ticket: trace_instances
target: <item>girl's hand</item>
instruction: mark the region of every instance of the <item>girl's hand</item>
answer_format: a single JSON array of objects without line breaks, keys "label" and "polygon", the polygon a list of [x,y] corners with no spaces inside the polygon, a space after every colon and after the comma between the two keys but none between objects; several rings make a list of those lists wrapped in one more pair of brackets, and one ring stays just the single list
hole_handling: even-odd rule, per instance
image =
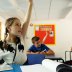
[{"label": "girl's hand", "polygon": [[33,2],[33,0],[29,0],[29,3],[32,4]]}]

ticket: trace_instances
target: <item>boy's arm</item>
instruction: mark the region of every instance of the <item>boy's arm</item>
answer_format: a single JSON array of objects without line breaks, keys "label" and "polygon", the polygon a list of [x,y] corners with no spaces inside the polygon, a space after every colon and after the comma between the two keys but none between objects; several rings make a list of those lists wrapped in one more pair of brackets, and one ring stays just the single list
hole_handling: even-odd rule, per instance
[{"label": "boy's arm", "polygon": [[27,13],[25,22],[23,23],[22,30],[22,34],[24,38],[26,33],[30,20],[32,11],[32,9],[33,1],[31,0],[29,0],[29,5],[28,12]]},{"label": "boy's arm", "polygon": [[52,50],[48,50],[46,53],[46,55],[55,55],[55,54]]},{"label": "boy's arm", "polygon": [[41,51],[40,54],[50,55],[54,55],[55,53],[51,50],[47,50],[49,51]]},{"label": "boy's arm", "polygon": [[27,51],[27,54],[39,54],[39,52],[37,52]]},{"label": "boy's arm", "polygon": [[26,53],[29,54],[31,54],[31,51],[28,50]]},{"label": "boy's arm", "polygon": [[50,48],[45,45],[44,46],[44,50],[39,53],[41,54],[50,55],[54,55],[55,54]]}]

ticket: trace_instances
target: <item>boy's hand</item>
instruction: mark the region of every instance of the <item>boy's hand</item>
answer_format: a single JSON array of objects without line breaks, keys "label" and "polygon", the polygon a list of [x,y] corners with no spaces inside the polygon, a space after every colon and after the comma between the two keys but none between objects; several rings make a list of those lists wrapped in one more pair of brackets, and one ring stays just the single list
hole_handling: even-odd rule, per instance
[{"label": "boy's hand", "polygon": [[46,53],[42,51],[42,52],[39,53],[41,54],[46,54]]},{"label": "boy's hand", "polygon": [[39,52],[31,52],[31,54],[39,54]]}]

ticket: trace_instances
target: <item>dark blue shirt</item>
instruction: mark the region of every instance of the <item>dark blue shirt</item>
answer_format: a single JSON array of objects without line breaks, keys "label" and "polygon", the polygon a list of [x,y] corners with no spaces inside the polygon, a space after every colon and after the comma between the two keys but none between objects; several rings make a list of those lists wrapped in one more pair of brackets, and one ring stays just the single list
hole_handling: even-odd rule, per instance
[{"label": "dark blue shirt", "polygon": [[46,45],[42,44],[40,45],[42,46],[38,47],[38,48],[33,45],[29,48],[29,51],[36,52],[46,51],[50,50]]}]

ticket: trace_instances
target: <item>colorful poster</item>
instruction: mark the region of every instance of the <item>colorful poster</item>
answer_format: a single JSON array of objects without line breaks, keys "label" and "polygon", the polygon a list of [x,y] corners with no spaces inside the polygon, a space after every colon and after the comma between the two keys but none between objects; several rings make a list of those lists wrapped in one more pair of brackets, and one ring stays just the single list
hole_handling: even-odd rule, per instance
[{"label": "colorful poster", "polygon": [[36,25],[34,26],[35,28],[34,32],[35,30],[35,36],[36,36],[40,37],[41,41],[45,44],[55,44],[55,25],[51,24],[53,25],[49,24],[46,24],[42,25]]}]

